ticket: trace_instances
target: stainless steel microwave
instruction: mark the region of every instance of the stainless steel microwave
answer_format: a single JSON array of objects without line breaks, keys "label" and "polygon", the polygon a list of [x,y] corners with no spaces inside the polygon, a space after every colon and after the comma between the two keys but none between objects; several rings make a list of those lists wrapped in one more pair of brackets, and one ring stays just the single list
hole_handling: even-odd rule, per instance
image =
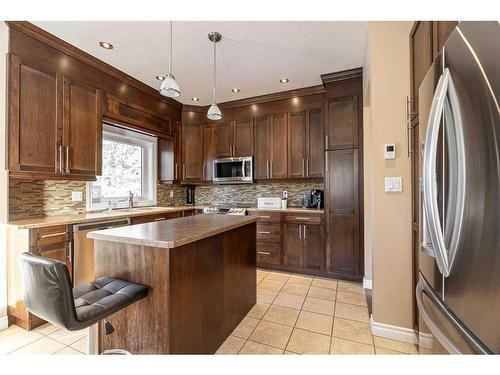
[{"label": "stainless steel microwave", "polygon": [[253,183],[253,158],[250,156],[246,157],[236,157],[219,159],[213,160],[213,183],[224,184]]}]

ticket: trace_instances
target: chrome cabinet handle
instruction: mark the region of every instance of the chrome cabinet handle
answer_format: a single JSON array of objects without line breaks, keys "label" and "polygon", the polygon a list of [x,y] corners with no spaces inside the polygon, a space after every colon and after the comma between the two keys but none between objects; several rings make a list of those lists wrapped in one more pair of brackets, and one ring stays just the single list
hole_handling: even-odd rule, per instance
[{"label": "chrome cabinet handle", "polygon": [[[439,270],[445,277],[449,276],[459,243],[464,219],[466,163],[463,131],[457,94],[448,68],[445,68],[443,74],[439,79],[433,101],[429,118],[424,151],[422,192],[423,209],[431,244],[420,248],[424,251],[430,247],[433,251]],[[445,119],[449,160],[449,191],[447,212],[451,212],[453,217],[446,221],[446,234],[449,245],[447,250],[439,213],[438,198],[437,171],[436,167],[441,118],[444,112]]]},{"label": "chrome cabinet handle", "polygon": [[270,163],[270,176],[272,179],[273,175],[273,160],[271,160]]},{"label": "chrome cabinet handle", "polygon": [[[327,172],[328,174],[329,170],[328,153],[326,150],[325,155],[325,172]],[[325,178],[327,177],[325,174]]]},{"label": "chrome cabinet handle", "polygon": [[267,255],[271,255],[271,253],[270,252],[258,251],[258,254]]},{"label": "chrome cabinet handle", "polygon": [[301,230],[301,225],[299,225],[298,228],[298,233],[299,239],[302,239]]},{"label": "chrome cabinet handle", "polygon": [[175,181],[178,177],[178,166],[176,162],[175,164],[174,175],[174,176]]},{"label": "chrome cabinet handle", "polygon": [[306,159],[302,158],[302,176],[305,177],[305,160]]},{"label": "chrome cabinet handle", "polygon": [[69,146],[66,146],[65,164],[66,164],[66,173],[68,174],[70,173],[69,164],[70,148]]},{"label": "chrome cabinet handle", "polygon": [[183,177],[181,178],[186,179],[186,165],[184,162],[183,167]]},{"label": "chrome cabinet handle", "polygon": [[308,217],[294,217],[291,219],[302,220],[310,220],[310,218]]},{"label": "chrome cabinet handle", "polygon": [[68,252],[68,256],[67,257],[68,261],[72,262],[73,254],[72,248],[72,244],[73,243],[69,242],[67,243],[68,247],[67,245]]},{"label": "chrome cabinet handle", "polygon": [[303,225],[303,238],[305,241],[306,237],[306,225]]},{"label": "chrome cabinet handle", "polygon": [[56,233],[44,235],[40,236],[41,239],[54,237],[58,236],[65,235],[68,233],[66,232],[58,232],[60,233]]},{"label": "chrome cabinet handle", "polygon": [[269,161],[267,161],[266,164],[266,173],[268,179],[270,177],[269,170]]},{"label": "chrome cabinet handle", "polygon": [[309,158],[306,158],[306,176],[309,177]]},{"label": "chrome cabinet handle", "polygon": [[267,231],[258,231],[259,234],[271,234],[271,232]]},{"label": "chrome cabinet handle", "polygon": [[63,159],[62,152],[62,147],[64,146],[60,145],[59,146],[58,150],[59,152],[59,173],[63,173],[63,162],[62,157]]},{"label": "chrome cabinet handle", "polygon": [[155,218],[154,221],[160,221],[165,220],[165,217],[161,217],[159,218]]},{"label": "chrome cabinet handle", "polygon": [[329,135],[327,135],[329,134],[325,135],[325,149],[328,150],[329,148]]}]

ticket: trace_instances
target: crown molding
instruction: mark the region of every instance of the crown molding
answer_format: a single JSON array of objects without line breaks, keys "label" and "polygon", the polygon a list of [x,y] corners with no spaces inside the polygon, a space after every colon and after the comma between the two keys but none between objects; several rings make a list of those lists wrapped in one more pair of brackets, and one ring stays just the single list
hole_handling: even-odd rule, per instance
[{"label": "crown molding", "polygon": [[4,21],[9,28],[16,30],[29,36],[66,54],[111,76],[121,81],[178,109],[182,109],[182,103],[170,98],[164,97],[157,91],[145,84],[118,69],[87,53],[46,31],[26,21]]},{"label": "crown molding", "polygon": [[324,85],[349,79],[357,78],[362,77],[362,69],[361,67],[359,68],[351,69],[338,72],[324,74],[320,76]]}]

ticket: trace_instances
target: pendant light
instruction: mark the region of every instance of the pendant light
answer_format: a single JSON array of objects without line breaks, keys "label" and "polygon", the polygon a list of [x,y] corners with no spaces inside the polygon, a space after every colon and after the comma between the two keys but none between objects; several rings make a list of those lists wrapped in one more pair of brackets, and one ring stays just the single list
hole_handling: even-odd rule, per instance
[{"label": "pendant light", "polygon": [[169,68],[169,72],[164,79],[161,84],[159,91],[161,95],[168,97],[179,97],[181,92],[178,84],[176,81],[174,76],[172,72],[173,48],[172,49],[173,43],[173,34],[172,27],[173,21],[170,21],[170,53]]},{"label": "pendant light", "polygon": [[222,37],[220,33],[216,32],[212,32],[208,34],[209,40],[213,42],[214,52],[214,60],[213,83],[213,101],[207,113],[207,118],[211,120],[218,120],[222,119],[222,114],[216,102],[216,43],[220,41]]}]

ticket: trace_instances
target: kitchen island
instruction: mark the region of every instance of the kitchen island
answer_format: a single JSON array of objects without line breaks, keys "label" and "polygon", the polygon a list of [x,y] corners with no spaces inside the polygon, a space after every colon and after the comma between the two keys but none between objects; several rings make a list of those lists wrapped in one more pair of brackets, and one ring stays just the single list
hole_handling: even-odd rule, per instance
[{"label": "kitchen island", "polygon": [[214,353],[256,303],[256,218],[248,216],[210,215],[196,215],[170,220],[116,228],[89,233],[88,238],[94,239],[94,268],[96,277],[107,276],[131,281],[150,286],[150,292],[146,298],[111,316],[108,320],[116,329],[112,335],[105,336],[100,328],[99,349],[121,348],[136,354],[209,354]]}]

